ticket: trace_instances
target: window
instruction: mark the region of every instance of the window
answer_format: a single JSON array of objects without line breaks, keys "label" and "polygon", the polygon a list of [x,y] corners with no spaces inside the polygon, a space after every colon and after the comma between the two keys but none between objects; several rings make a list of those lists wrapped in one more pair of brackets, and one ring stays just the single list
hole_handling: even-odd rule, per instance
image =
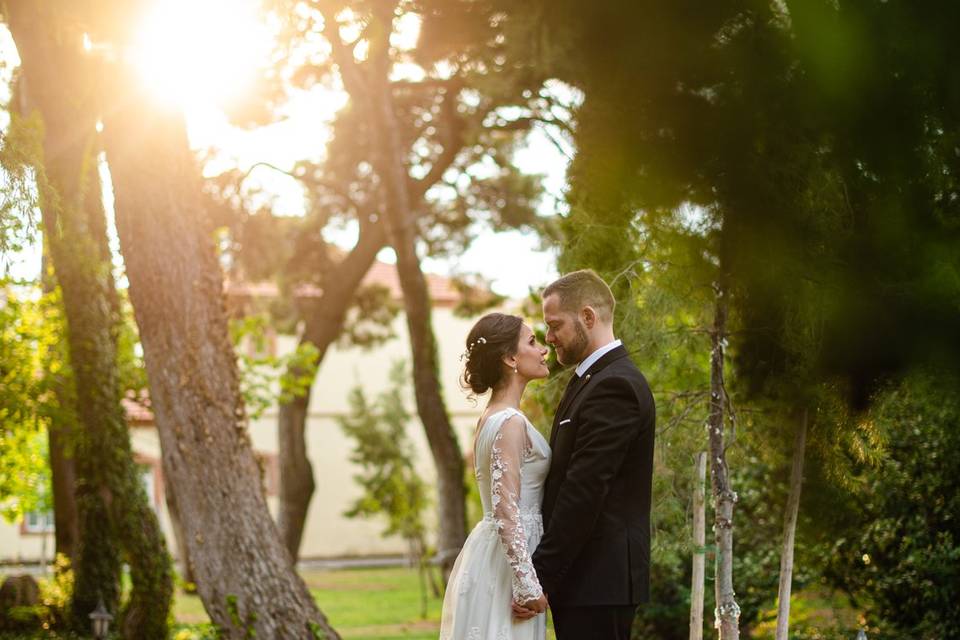
[{"label": "window", "polygon": [[160,513],[164,498],[163,493],[164,488],[162,475],[160,468],[159,461],[149,456],[138,453],[134,453],[134,460],[136,464],[142,486],[143,486],[149,502],[155,512]]},{"label": "window", "polygon": [[154,466],[147,464],[140,464],[139,467],[141,481],[143,485],[150,504],[154,511],[157,511],[158,501],[156,491],[155,475]]},{"label": "window", "polygon": [[22,529],[24,533],[48,533],[54,531],[54,515],[52,511],[42,512],[34,511],[26,514],[23,522]]}]

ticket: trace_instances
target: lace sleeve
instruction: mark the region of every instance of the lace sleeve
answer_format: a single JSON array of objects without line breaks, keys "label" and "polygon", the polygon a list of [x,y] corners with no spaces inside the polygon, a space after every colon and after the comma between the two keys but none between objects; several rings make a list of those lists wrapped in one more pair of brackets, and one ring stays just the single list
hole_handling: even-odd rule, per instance
[{"label": "lace sleeve", "polygon": [[520,520],[519,505],[521,478],[521,466],[527,442],[526,428],[522,418],[516,415],[506,420],[495,437],[491,454],[491,484],[493,515],[499,536],[513,572],[512,590],[514,602],[521,603],[537,599],[543,594],[527,548],[525,531]]}]

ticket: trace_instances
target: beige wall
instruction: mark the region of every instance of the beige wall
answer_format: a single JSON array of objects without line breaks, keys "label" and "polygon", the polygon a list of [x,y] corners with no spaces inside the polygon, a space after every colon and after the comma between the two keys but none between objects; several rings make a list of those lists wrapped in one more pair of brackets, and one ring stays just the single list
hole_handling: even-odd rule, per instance
[{"label": "beige wall", "polygon": [[[349,410],[347,399],[349,390],[360,384],[371,397],[388,386],[388,375],[393,361],[404,360],[411,367],[405,320],[401,315],[394,324],[397,338],[372,350],[332,348],[325,357],[314,385],[307,428],[308,454],[314,467],[317,489],[312,501],[302,545],[302,558],[356,556],[403,553],[406,547],[401,539],[382,537],[383,520],[349,520],[342,515],[359,495],[359,489],[353,477],[359,469],[349,462],[351,446],[335,419]],[[447,408],[455,424],[462,449],[470,447],[472,433],[484,401],[472,404],[459,386],[460,360],[465,337],[473,321],[456,318],[448,307],[433,310],[433,322],[438,344],[442,384]],[[0,522],[0,561],[40,558],[42,536],[21,534],[20,526]],[[256,452],[275,455],[277,450],[276,408],[272,407],[250,424],[250,434]],[[133,427],[130,432],[134,451],[145,461],[160,461],[158,434],[152,427]],[[418,452],[418,467],[430,486],[434,485],[435,472],[419,420],[413,419],[408,432]],[[161,496],[156,508],[171,548],[175,547],[168,515]],[[294,348],[295,338],[281,335],[277,342],[278,352],[283,353]],[[412,415],[416,416],[411,386],[408,405]],[[277,497],[268,497],[269,506],[276,514]],[[52,534],[48,538],[48,554],[53,545]]]}]

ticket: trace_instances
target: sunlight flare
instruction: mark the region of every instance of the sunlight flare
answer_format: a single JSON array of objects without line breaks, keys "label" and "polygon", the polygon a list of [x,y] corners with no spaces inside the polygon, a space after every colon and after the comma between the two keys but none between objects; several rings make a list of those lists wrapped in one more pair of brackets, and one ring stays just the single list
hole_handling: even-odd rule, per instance
[{"label": "sunlight flare", "polygon": [[131,53],[133,62],[146,85],[163,101],[186,108],[225,103],[238,98],[251,89],[257,77],[257,72],[269,59],[274,33],[262,16],[259,0],[158,0],[144,16],[139,26]]}]

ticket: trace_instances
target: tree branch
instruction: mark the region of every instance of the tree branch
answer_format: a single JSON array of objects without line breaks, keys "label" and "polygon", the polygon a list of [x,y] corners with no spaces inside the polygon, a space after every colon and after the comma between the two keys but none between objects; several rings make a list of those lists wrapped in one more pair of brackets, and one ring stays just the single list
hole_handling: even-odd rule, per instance
[{"label": "tree branch", "polygon": [[[415,181],[411,187],[411,197],[419,201],[434,184],[441,180],[445,172],[452,166],[463,147],[463,136],[468,124],[458,113],[456,107],[456,101],[463,83],[458,83],[452,85],[444,97],[442,108],[444,119],[443,125],[447,133],[442,152],[432,165],[430,170],[424,178]],[[484,112],[480,117],[481,122],[488,112]]]},{"label": "tree branch", "polygon": [[332,9],[327,3],[315,0],[314,5],[323,18],[323,33],[330,44],[333,58],[340,71],[340,75],[347,93],[358,102],[367,98],[368,94],[367,82],[363,75],[363,71],[354,58],[352,50],[342,39],[339,32],[339,26]]},{"label": "tree branch", "polygon": [[361,210],[361,205],[346,191],[336,182],[327,180],[310,175],[298,175],[290,171],[281,168],[271,163],[263,161],[258,161],[249,167],[242,175],[239,182],[242,184],[250,175],[255,168],[262,166],[283,174],[295,179],[309,187],[320,187],[328,190],[345,200],[349,206],[358,212]]}]

